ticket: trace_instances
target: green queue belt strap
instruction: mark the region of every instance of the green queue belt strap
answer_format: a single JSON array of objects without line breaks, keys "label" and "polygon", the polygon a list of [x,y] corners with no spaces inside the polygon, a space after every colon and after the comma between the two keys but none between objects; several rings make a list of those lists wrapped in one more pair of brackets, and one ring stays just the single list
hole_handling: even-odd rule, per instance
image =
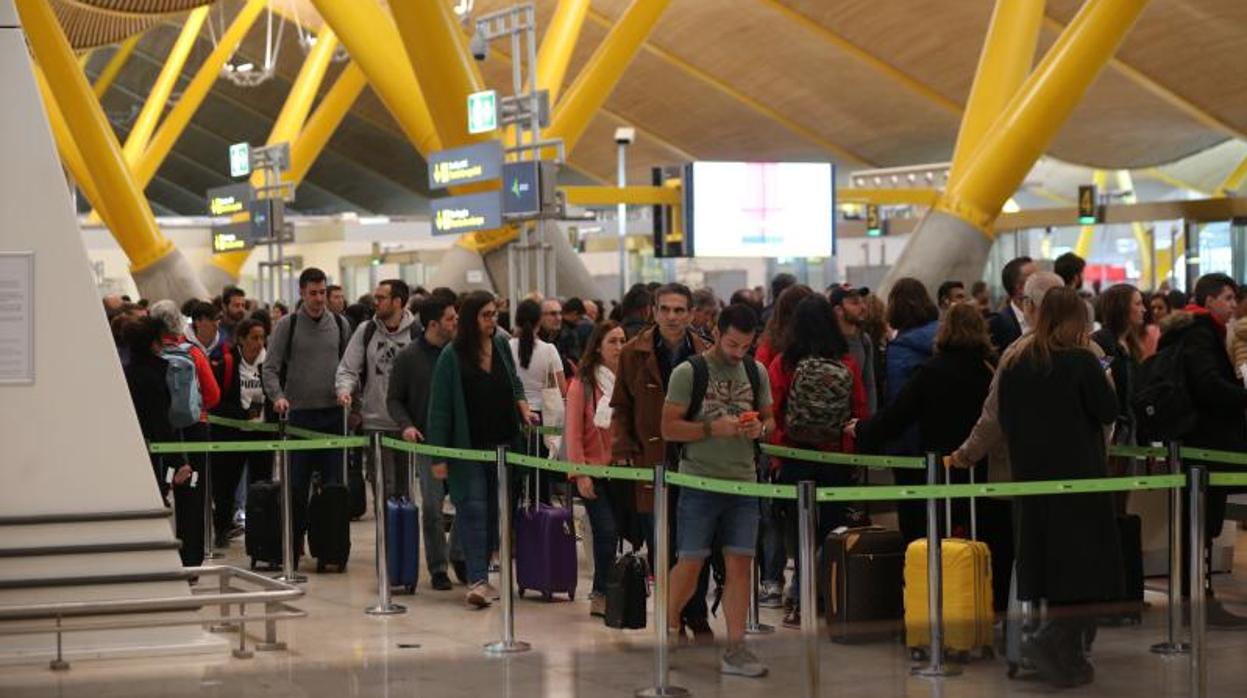
[{"label": "green queue belt strap", "polygon": [[999,497],[1097,493],[1165,489],[1185,486],[1185,475],[1160,475],[1152,476],[1001,483],[905,486],[866,486],[817,489],[817,501],[884,501],[942,499],[948,498]]},{"label": "green queue belt strap", "polygon": [[1247,466],[1247,453],[1182,447],[1180,452],[1183,459],[1187,459],[1229,465],[1242,465]]},{"label": "green queue belt strap", "polygon": [[564,433],[562,427],[554,426],[526,426],[525,429],[527,432],[544,436],[547,435],[560,436]]},{"label": "green queue belt strap", "polygon": [[216,416],[217,415],[209,415],[208,420],[210,424],[228,427],[244,431],[257,432],[269,432],[276,433],[278,430],[278,424],[265,422],[257,422],[246,420],[240,420]]},{"label": "green queue belt strap", "polygon": [[1164,447],[1134,446],[1128,446],[1114,445],[1109,447],[1108,452],[1109,456],[1115,456],[1145,458],[1166,458],[1168,454]]},{"label": "green queue belt strap", "polygon": [[365,447],[369,444],[367,437],[340,437],[325,439],[301,440],[236,441],[176,442],[159,442],[147,444],[149,452],[154,454],[177,453],[265,452],[331,450]]},{"label": "green queue belt strap", "polygon": [[1211,473],[1209,479],[1210,486],[1242,486],[1247,485],[1247,473]]},{"label": "green queue belt strap", "polygon": [[512,453],[507,453],[507,464],[529,467],[572,475],[585,475],[609,479],[643,481],[653,481],[653,469],[641,468],[580,464]]},{"label": "green queue belt strap", "polygon": [[724,480],[713,478],[696,476],[674,472],[667,472],[665,477],[668,484],[709,492],[734,495],[775,499],[797,499],[796,485],[782,485],[762,484],[745,481]]},{"label": "green queue belt strap", "polygon": [[926,465],[924,457],[908,457],[865,455],[802,449],[766,444],[759,446],[764,454],[796,460],[828,464],[882,468],[907,469],[925,469]]},{"label": "green queue belt strap", "polygon": [[421,443],[413,443],[389,437],[382,437],[383,446],[393,449],[440,459],[480,462],[493,462],[497,459],[494,451],[471,449],[460,449],[430,445]]}]

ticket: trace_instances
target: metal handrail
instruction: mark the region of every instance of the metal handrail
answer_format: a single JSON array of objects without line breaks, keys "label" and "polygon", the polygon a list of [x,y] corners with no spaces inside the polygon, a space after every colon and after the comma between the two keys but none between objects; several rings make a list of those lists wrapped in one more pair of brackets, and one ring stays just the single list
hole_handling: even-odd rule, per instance
[{"label": "metal handrail", "polygon": [[[225,605],[241,603],[284,602],[304,596],[303,590],[295,586],[242,569],[228,566],[184,567],[178,574],[182,578],[226,575],[252,582],[267,590],[226,594],[196,594],[191,596],[99,601],[80,601],[9,605],[0,606],[0,621],[21,620],[160,611],[196,610],[207,605]],[[0,635],[5,634],[5,628],[0,625]]]},{"label": "metal handrail", "polygon": [[0,526],[10,526],[79,523],[90,523],[168,518],[172,516],[172,510],[168,508],[113,512],[72,513],[56,514],[43,514],[22,516],[0,517]]},{"label": "metal handrail", "polygon": [[146,573],[138,574],[132,573],[112,575],[87,575],[72,577],[26,578],[0,579],[0,590],[47,587],[86,586],[175,581],[187,581],[196,576],[188,567],[178,571]]},{"label": "metal handrail", "polygon": [[160,541],[142,541],[122,543],[80,544],[55,546],[44,546],[0,548],[0,558],[35,557],[58,555],[105,554],[128,552],[141,552],[175,550],[181,548],[181,542],[175,539]]}]

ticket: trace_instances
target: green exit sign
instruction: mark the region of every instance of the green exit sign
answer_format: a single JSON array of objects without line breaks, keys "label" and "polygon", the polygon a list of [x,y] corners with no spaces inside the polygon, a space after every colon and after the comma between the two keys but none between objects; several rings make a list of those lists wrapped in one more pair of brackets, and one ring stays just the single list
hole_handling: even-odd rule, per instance
[{"label": "green exit sign", "polygon": [[233,144],[229,146],[229,157],[230,173],[231,177],[243,177],[249,175],[251,171],[250,156],[250,148],[249,143],[243,142]]},{"label": "green exit sign", "polygon": [[467,102],[468,133],[475,134],[490,132],[497,129],[497,95],[493,89],[469,94]]}]

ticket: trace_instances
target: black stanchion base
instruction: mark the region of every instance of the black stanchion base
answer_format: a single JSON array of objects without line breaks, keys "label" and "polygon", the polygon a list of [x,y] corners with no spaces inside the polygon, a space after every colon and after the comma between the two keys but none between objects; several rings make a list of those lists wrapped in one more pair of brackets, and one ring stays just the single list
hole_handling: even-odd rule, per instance
[{"label": "black stanchion base", "polygon": [[1150,649],[1152,653],[1168,656],[1175,656],[1189,654],[1190,650],[1190,643],[1180,642],[1177,643],[1163,642],[1152,645]]},{"label": "black stanchion base", "polygon": [[485,644],[484,649],[487,654],[494,655],[501,655],[525,652],[531,649],[530,643],[516,640],[511,642],[501,641]]}]

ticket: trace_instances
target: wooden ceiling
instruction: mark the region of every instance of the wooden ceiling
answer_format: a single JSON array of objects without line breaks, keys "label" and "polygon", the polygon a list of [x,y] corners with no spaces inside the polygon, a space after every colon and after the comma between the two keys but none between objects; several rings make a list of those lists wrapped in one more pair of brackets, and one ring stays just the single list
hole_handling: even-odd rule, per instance
[{"label": "wooden ceiling", "polygon": [[[590,179],[614,181],[616,155],[612,134],[617,125],[635,125],[639,138],[629,152],[629,178],[647,182],[650,166],[698,159],[833,160],[846,170],[949,160],[994,0],[674,0],[569,158],[571,165]],[[1247,133],[1247,0],[1152,0],[1135,27],[1051,145],[1047,154],[1060,160],[1105,169],[1150,167],[1180,159]],[[202,4],[203,0],[52,0],[79,48],[119,40],[126,26],[137,32],[168,17],[167,12]],[[593,0],[566,77],[569,85],[631,0]],[[1036,61],[1076,13],[1082,0],[1046,0],[1046,18]],[[508,42],[498,42],[481,68],[487,83],[508,94],[511,84]],[[367,90],[353,111],[365,122],[401,134],[378,100]],[[307,0],[274,0],[285,13],[296,12],[305,25],[314,29],[322,22]],[[548,25],[557,0],[535,0],[540,28]],[[513,4],[515,0],[475,0],[477,15]],[[405,166],[383,158],[374,164],[378,172]]]}]

